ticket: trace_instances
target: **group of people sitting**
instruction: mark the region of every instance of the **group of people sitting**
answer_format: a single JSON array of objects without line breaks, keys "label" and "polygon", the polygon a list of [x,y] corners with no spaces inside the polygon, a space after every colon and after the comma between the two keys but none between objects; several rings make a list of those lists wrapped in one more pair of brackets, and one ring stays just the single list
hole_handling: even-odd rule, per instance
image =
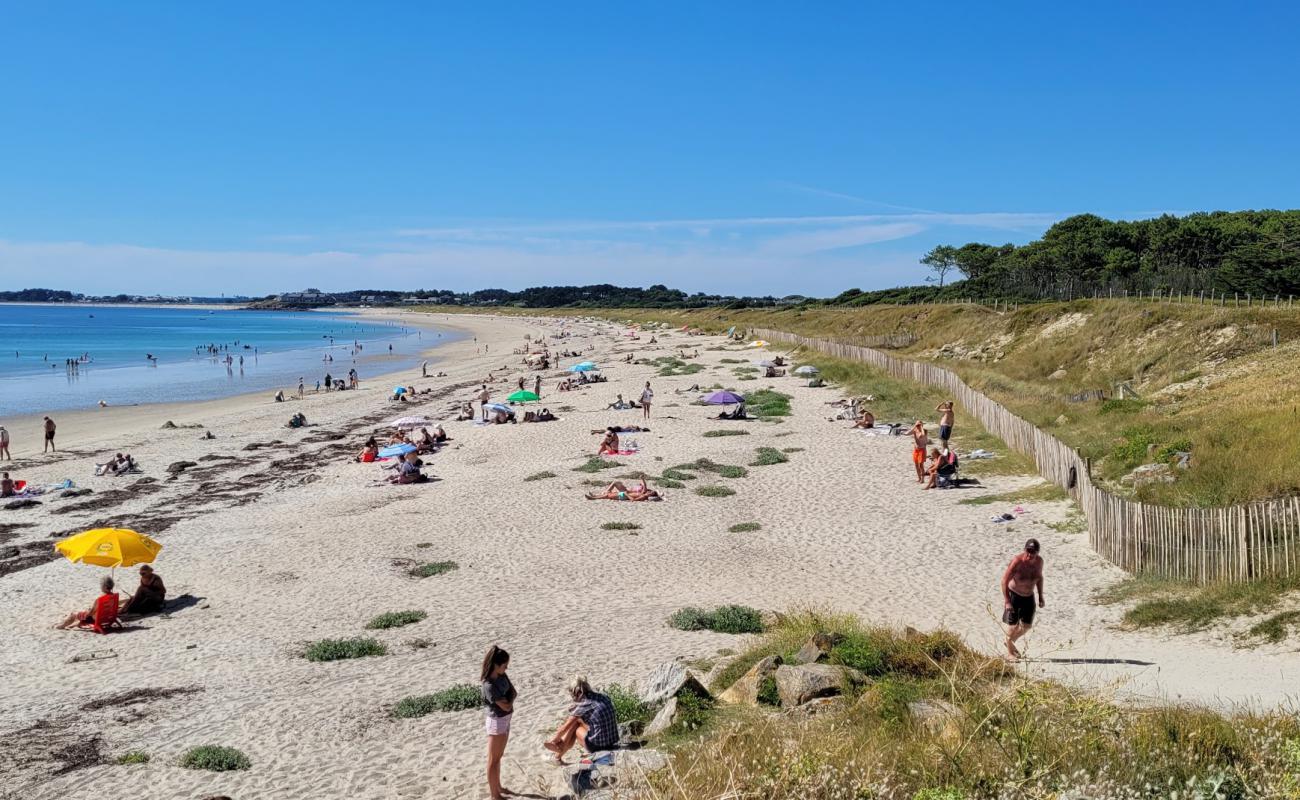
[{"label": "group of people sitting", "polygon": [[133,472],[138,470],[137,464],[131,455],[118,452],[114,458],[102,464],[97,464],[94,472],[95,476],[118,476]]},{"label": "group of people sitting", "polygon": [[639,408],[641,407],[636,400],[624,400],[623,396],[621,393],[616,396],[616,400],[608,405],[606,409],[619,410],[623,410]]},{"label": "group of people sitting", "polygon": [[146,614],[163,610],[166,598],[166,588],[161,578],[150,565],[144,564],[139,567],[139,584],[135,592],[122,601],[115,591],[115,582],[111,576],[105,576],[100,583],[101,593],[87,610],[72,612],[54,627],[60,630],[76,627],[92,627],[98,632],[103,632],[118,623],[121,614]]},{"label": "group of people sitting", "polygon": [[307,419],[303,413],[294,413],[286,424],[286,427],[294,429],[305,427],[307,423]]},{"label": "group of people sitting", "polygon": [[394,474],[388,477],[388,482],[395,484],[410,484],[427,482],[429,478],[421,472],[423,464],[416,451],[410,451],[405,454],[399,464],[395,466]]}]

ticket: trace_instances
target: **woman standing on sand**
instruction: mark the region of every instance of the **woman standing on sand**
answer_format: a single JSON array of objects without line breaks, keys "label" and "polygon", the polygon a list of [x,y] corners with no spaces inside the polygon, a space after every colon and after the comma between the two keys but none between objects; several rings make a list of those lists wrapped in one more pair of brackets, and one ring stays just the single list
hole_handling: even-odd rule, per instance
[{"label": "woman standing on sand", "polygon": [[508,742],[514,701],[517,694],[506,672],[509,665],[509,654],[494,644],[486,653],[481,670],[481,690],[486,709],[486,730],[488,739],[487,756],[487,778],[491,800],[501,800],[505,795],[500,778],[501,759]]},{"label": "woman standing on sand", "polygon": [[1003,622],[1009,627],[1005,643],[1008,654],[1012,659],[1019,659],[1022,655],[1016,646],[1016,641],[1026,634],[1032,626],[1036,611],[1034,595],[1037,591],[1037,608],[1045,607],[1043,595],[1043,560],[1039,553],[1040,545],[1037,539],[1030,538],[1025,544],[1024,550],[1012,559],[1001,581],[1004,603]]},{"label": "woman standing on sand", "polygon": [[643,410],[643,419],[650,419],[650,410],[653,399],[653,392],[649,381],[646,381],[644,390],[641,395],[640,400]]}]

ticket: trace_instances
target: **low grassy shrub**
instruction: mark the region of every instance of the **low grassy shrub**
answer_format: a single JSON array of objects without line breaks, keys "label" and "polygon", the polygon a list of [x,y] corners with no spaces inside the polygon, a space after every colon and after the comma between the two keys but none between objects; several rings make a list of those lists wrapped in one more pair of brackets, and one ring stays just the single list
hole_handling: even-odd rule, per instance
[{"label": "low grassy shrub", "polygon": [[764,389],[751,392],[745,395],[747,413],[759,417],[776,417],[789,416],[791,412],[790,404],[791,396],[771,389]]},{"label": "low grassy shrub", "polygon": [[1300,611],[1287,611],[1272,615],[1251,627],[1248,632],[1248,636],[1261,638],[1270,643],[1277,643],[1286,639],[1292,626],[1300,625]]},{"label": "low grassy shrub", "polygon": [[602,690],[610,699],[614,707],[616,719],[621,723],[635,720],[646,724],[654,717],[655,709],[649,705],[641,701],[637,693],[631,687],[624,687],[617,683],[607,686]]},{"label": "low grassy shrub", "polygon": [[696,607],[685,607],[673,613],[668,620],[670,626],[680,630],[692,631],[699,630],[710,630],[715,632],[737,634],[763,632],[763,625],[761,613],[755,609],[739,605],[725,605],[709,611]]},{"label": "low grassy shrub", "polygon": [[753,532],[761,529],[762,525],[757,522],[744,522],[731,525],[728,529],[729,532],[734,533]]},{"label": "low grassy shrub", "polygon": [[612,521],[604,523],[600,526],[602,530],[613,531],[639,530],[642,526],[640,524],[631,522],[618,522]]},{"label": "low grassy shrub", "polygon": [[411,568],[408,573],[414,577],[421,578],[425,578],[444,574],[459,569],[457,562],[451,561],[440,561],[424,563]]},{"label": "low grassy shrub", "polygon": [[557,477],[556,473],[549,471],[541,471],[532,474],[524,478],[524,482],[529,482],[542,480]]},{"label": "low grassy shrub", "polygon": [[757,449],[757,455],[754,461],[750,462],[750,466],[765,466],[778,464],[788,462],[788,457],[781,450],[770,447],[761,447]]},{"label": "low grassy shrub", "polygon": [[960,499],[958,503],[964,505],[986,505],[998,503],[1017,504],[1039,502],[1058,502],[1070,499],[1065,490],[1054,484],[1043,482],[1026,488],[1002,493],[978,496]]},{"label": "low grassy shrub", "polygon": [[682,735],[694,732],[700,729],[708,722],[714,706],[713,701],[690,692],[683,692],[677,696],[677,714],[673,723],[665,733],[669,735]]},{"label": "low grassy shrub", "polygon": [[453,712],[474,709],[482,706],[483,702],[480,688],[471,684],[466,683],[455,685],[431,694],[405,697],[393,706],[391,713],[396,718],[416,718],[435,712]]},{"label": "low grassy shrub", "polygon": [[115,763],[120,765],[141,764],[150,762],[150,756],[147,752],[135,750],[123,754],[116,759]]},{"label": "low grassy shrub", "polygon": [[374,617],[366,624],[365,629],[390,629],[416,623],[427,618],[427,613],[423,611],[409,610],[407,611],[387,612]]},{"label": "low grassy shrub", "polygon": [[[1104,604],[1131,602],[1135,603],[1123,614],[1123,623],[1134,628],[1143,628],[1167,626],[1185,632],[1203,630],[1226,620],[1272,611],[1287,595],[1300,589],[1300,576],[1284,579],[1267,579],[1238,584],[1195,585],[1172,580],[1148,578],[1132,578],[1113,585],[1095,595],[1095,601]],[[1268,633],[1273,626],[1265,626],[1264,633]]]},{"label": "low grassy shrub", "polygon": [[730,496],[736,494],[735,490],[729,487],[720,485],[706,485],[697,487],[694,492],[698,495],[713,498]]},{"label": "low grassy shrub", "polygon": [[694,462],[676,465],[672,470],[695,471],[709,472],[727,478],[741,478],[748,476],[748,472],[743,466],[722,464],[713,461],[707,458],[701,458]]},{"label": "low grassy shrub", "polygon": [[767,675],[760,683],[757,695],[757,701],[762,705],[776,707],[780,705],[780,699],[775,677],[772,675]]},{"label": "low grassy shrub", "polygon": [[685,484],[680,481],[668,478],[660,478],[655,481],[657,486],[664,488],[678,489],[685,488]]},{"label": "low grassy shrub", "polygon": [[1131,414],[1139,412],[1148,405],[1146,401],[1130,398],[1112,398],[1102,402],[1098,410],[1099,414]]},{"label": "low grassy shrub", "polygon": [[591,457],[582,465],[574,468],[574,471],[589,473],[595,473],[604,470],[624,466],[619,462],[598,457]]},{"label": "low grassy shrub", "polygon": [[705,431],[702,435],[707,438],[712,438],[734,436],[749,435],[749,431],[743,429],[734,428],[730,429],[721,429]]},{"label": "low grassy shrub", "polygon": [[190,769],[195,769],[219,772],[247,770],[251,767],[251,762],[245,754],[237,749],[229,747],[212,745],[206,745],[189,749],[182,756],[180,760],[180,766]]},{"label": "low grassy shrub", "polygon": [[695,480],[697,475],[687,472],[680,468],[675,467],[671,467],[663,470],[661,474],[662,478],[671,480],[680,481]]},{"label": "low grassy shrub", "polygon": [[794,453],[803,452],[805,448],[799,447],[787,447],[780,449],[782,453],[790,454]]},{"label": "low grassy shrub", "polygon": [[350,638],[346,639],[325,639],[310,643],[304,652],[305,659],[315,662],[324,662],[357,658],[387,655],[387,649],[383,644],[372,638]]}]

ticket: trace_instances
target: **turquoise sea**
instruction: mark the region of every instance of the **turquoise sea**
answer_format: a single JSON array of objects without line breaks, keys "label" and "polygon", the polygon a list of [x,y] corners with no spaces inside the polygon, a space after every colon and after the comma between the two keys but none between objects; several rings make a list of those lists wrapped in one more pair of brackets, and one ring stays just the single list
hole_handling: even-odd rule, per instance
[{"label": "turquoise sea", "polygon": [[342,313],[249,311],[234,309],[212,310],[182,307],[87,306],[0,304],[0,417],[95,407],[101,399],[113,406],[209,399],[262,390],[296,388],[300,376],[310,389],[328,373],[344,377],[352,367],[363,377],[419,366],[423,350],[454,339],[452,332],[431,325],[407,326]]}]

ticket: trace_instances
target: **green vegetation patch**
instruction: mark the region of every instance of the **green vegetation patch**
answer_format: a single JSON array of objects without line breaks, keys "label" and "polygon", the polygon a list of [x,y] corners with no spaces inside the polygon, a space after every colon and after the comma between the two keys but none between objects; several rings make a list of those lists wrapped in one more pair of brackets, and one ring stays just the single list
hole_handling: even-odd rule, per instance
[{"label": "green vegetation patch", "polygon": [[1270,643],[1279,643],[1287,638],[1292,627],[1300,625],[1300,611],[1293,610],[1272,615],[1251,627],[1247,636],[1261,638]]},{"label": "green vegetation patch", "polygon": [[393,717],[406,719],[421,717],[434,712],[454,712],[480,708],[483,704],[480,688],[471,684],[466,683],[455,685],[431,694],[405,697],[393,706],[391,713]]},{"label": "green vegetation patch", "polygon": [[685,631],[706,630],[729,634],[761,633],[764,629],[761,613],[755,609],[741,605],[725,605],[710,611],[696,607],[687,607],[674,612],[669,618],[668,622],[671,627]]},{"label": "green vegetation patch", "polygon": [[705,485],[696,487],[694,491],[697,495],[714,498],[730,496],[736,494],[735,490],[727,486],[719,485]]},{"label": "green vegetation patch", "polygon": [[694,462],[681,464],[664,471],[666,477],[670,471],[686,471],[684,470],[710,472],[725,478],[742,478],[747,476],[748,472],[744,467],[717,463],[707,458],[701,458]]},{"label": "green vegetation patch", "polygon": [[230,747],[211,745],[205,745],[189,749],[182,756],[180,760],[180,766],[190,769],[197,769],[218,772],[248,770],[251,766],[251,761],[242,751]]},{"label": "green vegetation patch", "polygon": [[115,763],[120,765],[141,764],[150,762],[150,755],[144,751],[134,750],[123,754],[116,759]]},{"label": "green vegetation patch", "polygon": [[1099,405],[1098,414],[1134,414],[1144,409],[1148,404],[1146,401],[1132,398],[1113,398],[1104,401]]},{"label": "green vegetation patch", "polygon": [[736,429],[722,429],[705,431],[702,435],[707,438],[749,435],[749,431],[742,429]]},{"label": "green vegetation patch", "polygon": [[1055,484],[1044,482],[1029,486],[1024,489],[995,494],[967,498],[957,501],[963,505],[987,505],[997,503],[1015,504],[1037,502],[1060,502],[1070,499],[1066,491]]},{"label": "green vegetation patch", "polygon": [[646,724],[654,717],[655,709],[651,706],[641,701],[638,694],[631,688],[624,687],[616,683],[603,688],[602,692],[609,697],[614,707],[616,719],[621,723],[635,720]]},{"label": "green vegetation patch", "polygon": [[789,458],[780,449],[769,447],[761,447],[757,449],[757,455],[754,461],[750,462],[750,466],[768,466],[788,462]]},{"label": "green vegetation patch", "polygon": [[574,471],[589,473],[595,473],[604,470],[624,466],[619,462],[598,457],[591,457],[582,465],[574,468]]},{"label": "green vegetation patch", "polygon": [[459,565],[453,561],[441,561],[424,563],[411,568],[408,573],[414,577],[421,578],[425,578],[444,574],[458,569]]},{"label": "green vegetation patch", "polygon": [[612,522],[605,522],[600,526],[602,530],[613,531],[619,531],[638,530],[642,527],[640,524],[632,522]]},{"label": "green vegetation patch", "polygon": [[747,413],[760,418],[789,416],[792,412],[790,405],[791,396],[771,389],[763,389],[750,392],[745,395]]},{"label": "green vegetation patch", "polygon": [[806,449],[802,447],[787,447],[781,449],[781,452],[788,454],[802,452]]},{"label": "green vegetation patch", "polygon": [[427,613],[423,611],[413,610],[406,611],[386,612],[371,619],[366,625],[365,629],[387,629],[400,627],[419,622],[427,618]]},{"label": "green vegetation patch", "polygon": [[669,478],[660,478],[655,480],[655,484],[659,487],[677,489],[685,488],[685,484],[680,481]]},{"label": "green vegetation patch", "polygon": [[[1236,584],[1195,585],[1172,580],[1151,578],[1131,578],[1120,582],[1098,593],[1094,599],[1101,604],[1134,603],[1123,615],[1123,623],[1134,628],[1169,627],[1185,632],[1199,631],[1230,619],[1270,612],[1289,594],[1300,590],[1300,576],[1284,579],[1268,579]],[[1267,639],[1278,632],[1284,635],[1291,618],[1261,621],[1259,635]]]},{"label": "green vegetation patch", "polygon": [[758,531],[763,527],[759,522],[744,522],[731,525],[728,529],[729,532],[734,533],[738,533]]},{"label": "green vegetation patch", "polygon": [[525,482],[537,481],[557,477],[556,473],[549,471],[541,471],[532,474],[524,478]]},{"label": "green vegetation patch", "polygon": [[372,638],[359,638],[325,639],[310,643],[304,652],[305,659],[315,662],[325,662],[375,656],[387,655],[387,649],[383,644]]}]

